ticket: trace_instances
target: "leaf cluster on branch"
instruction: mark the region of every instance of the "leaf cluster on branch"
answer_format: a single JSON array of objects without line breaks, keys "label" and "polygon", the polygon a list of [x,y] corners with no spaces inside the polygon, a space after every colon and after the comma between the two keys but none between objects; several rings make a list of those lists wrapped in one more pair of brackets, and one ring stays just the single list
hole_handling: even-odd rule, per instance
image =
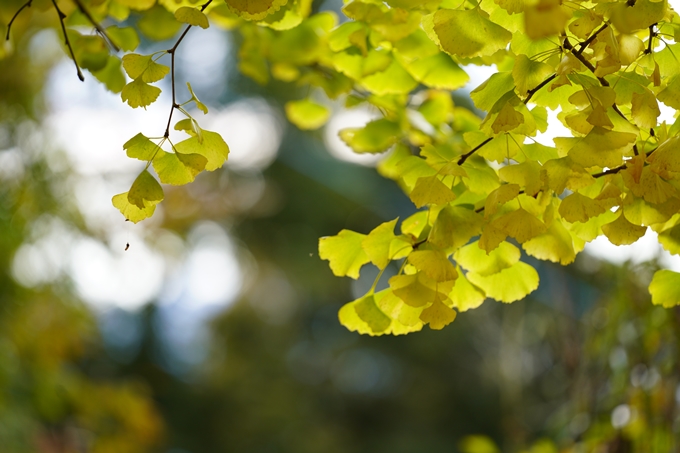
[{"label": "leaf cluster on branch", "polygon": [[[220,169],[230,150],[218,133],[204,130],[185,108],[188,103],[208,113],[189,85],[183,98],[175,85],[175,56],[190,28],[213,24],[238,31],[242,37],[239,70],[263,85],[273,78],[308,88],[308,97],[286,104],[289,120],[302,129],[319,129],[330,117],[329,100],[343,100],[347,109],[366,104],[381,114],[363,127],[341,130],[340,138],[357,153],[388,153],[377,170],[400,185],[418,209],[408,218],[386,222],[367,234],[345,230],[320,240],[319,251],[335,275],[357,278],[363,265],[374,265],[382,272],[395,261],[400,272],[389,279],[389,289],[375,292],[376,284],[365,296],[342,307],[339,320],[349,329],[372,335],[409,333],[426,325],[439,330],[454,320],[457,312],[478,307],[487,297],[503,302],[518,301],[539,285],[537,270],[521,260],[521,251],[535,258],[569,265],[586,244],[603,234],[615,245],[633,244],[651,228],[666,251],[680,254],[680,122],[660,121],[661,104],[674,111],[680,108],[679,16],[664,1],[632,0],[602,2],[555,0],[351,0],[343,5],[344,21],[328,11],[311,14],[312,0],[211,0],[202,4],[196,1],[156,0],[30,0],[0,7],[10,36],[22,17],[33,7],[55,11],[67,48],[81,77],[85,68],[133,108],[150,106],[161,92],[155,83],[171,75],[172,101],[166,129],[155,138],[138,134],[124,145],[128,156],[147,163],[129,191],[115,196],[112,202],[129,221],[137,222],[151,216],[163,196],[162,184],[184,185],[202,172]],[[653,303],[668,307],[680,304],[680,274],[665,269],[656,273],[650,286]],[[464,66],[495,66],[498,71],[471,92],[472,101],[484,117],[454,103],[451,93],[469,82]],[[155,41],[179,35],[173,47],[147,55],[133,53],[139,42],[138,32]],[[549,129],[548,109],[572,134],[554,138],[554,147],[537,142],[536,136]],[[189,137],[176,143],[169,137],[175,110],[185,116],[173,125]],[[79,34],[72,26],[93,26],[95,34]],[[135,26],[101,25],[124,22]],[[127,52],[121,59],[115,49]]]}]

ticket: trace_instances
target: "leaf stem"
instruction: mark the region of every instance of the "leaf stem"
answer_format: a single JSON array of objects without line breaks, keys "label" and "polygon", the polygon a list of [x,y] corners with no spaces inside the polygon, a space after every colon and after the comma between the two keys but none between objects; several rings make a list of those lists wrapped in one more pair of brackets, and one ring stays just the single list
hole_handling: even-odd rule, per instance
[{"label": "leaf stem", "polygon": [[533,96],[533,95],[550,82],[557,77],[556,73],[548,77],[544,80],[538,85],[534,88],[528,91],[527,92],[527,97],[522,102],[526,105]]},{"label": "leaf stem", "polygon": [[85,78],[79,66],[71,44],[67,34],[67,31],[64,22],[66,16],[61,10],[58,6],[56,0],[51,0],[54,7],[58,15],[60,22],[62,30],[64,36],[65,44],[69,50],[75,65],[77,71],[77,75],[80,81],[84,82]]},{"label": "leaf stem", "polygon": [[[176,99],[175,74],[175,55],[178,48],[190,29],[192,28],[192,24],[187,26],[171,49],[168,49],[166,52],[171,55],[171,74],[172,96],[172,103],[166,128],[164,135],[165,138],[169,137],[171,121],[175,109],[181,108]],[[209,0],[204,4],[202,5],[200,11],[202,12],[211,4],[213,0]]]},{"label": "leaf stem", "polygon": [[115,52],[119,52],[120,48],[114,43],[108,35],[105,30],[93,17],[90,13],[84,6],[81,0],[73,0],[77,7],[95,28],[102,37],[107,40]]},{"label": "leaf stem", "polygon": [[31,7],[33,0],[29,0],[21,6],[15,13],[9,22],[7,28],[6,40],[10,40],[10,32],[12,25],[15,20],[24,9],[27,8]]}]

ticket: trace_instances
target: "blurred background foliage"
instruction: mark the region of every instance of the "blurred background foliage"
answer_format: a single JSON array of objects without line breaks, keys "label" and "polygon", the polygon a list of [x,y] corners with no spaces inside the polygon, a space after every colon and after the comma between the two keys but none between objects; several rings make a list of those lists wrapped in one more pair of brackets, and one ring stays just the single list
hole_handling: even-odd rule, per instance
[{"label": "blurred background foliage", "polygon": [[[370,285],[373,275],[353,283],[335,278],[316,254],[317,238],[348,228],[365,232],[382,221],[408,211],[410,202],[392,183],[382,179],[373,169],[337,160],[326,152],[322,133],[304,134],[280,120],[283,104],[296,93],[280,81],[261,87],[236,72],[233,52],[226,52],[204,83],[202,98],[212,106],[266,105],[273,115],[278,155],[273,162],[246,168],[235,165],[200,177],[195,184],[169,191],[162,216],[133,230],[130,251],[123,252],[130,225],[95,221],[77,200],[85,177],[71,157],[56,145],[46,124],[53,113],[46,96],[49,84],[61,91],[59,49],[44,50],[44,16],[18,25],[17,50],[0,61],[0,449],[3,453],[140,452],[187,453],[219,452],[470,452],[665,452],[678,450],[680,311],[651,306],[646,286],[657,264],[613,266],[583,254],[569,268],[534,262],[543,284],[530,298],[507,306],[488,301],[479,309],[460,315],[453,325],[439,332],[429,330],[403,337],[366,338],[346,331],[337,321],[338,308]],[[97,304],[80,288],[65,257],[91,267],[86,254],[71,254],[74,239],[92,241],[131,262],[144,243],[170,263],[184,263],[202,236],[228,238],[239,261],[239,290],[205,309],[191,311],[190,293],[168,303],[162,289],[136,308]],[[183,276],[159,269],[163,289]],[[115,181],[121,171],[114,170],[94,176]],[[227,41],[236,49],[239,37],[229,34]],[[3,19],[14,5],[2,6]],[[215,277],[234,282],[234,276]]]}]

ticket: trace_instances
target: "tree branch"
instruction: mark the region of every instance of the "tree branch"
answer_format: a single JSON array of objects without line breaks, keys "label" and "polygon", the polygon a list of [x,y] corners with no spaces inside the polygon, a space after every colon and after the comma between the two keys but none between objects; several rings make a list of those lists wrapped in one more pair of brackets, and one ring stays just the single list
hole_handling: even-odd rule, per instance
[{"label": "tree branch", "polygon": [[[175,55],[178,48],[190,29],[192,28],[192,25],[188,25],[182,33],[177,41],[172,48],[167,50],[167,53],[171,55],[171,74],[172,96],[172,103],[166,128],[164,135],[165,139],[169,137],[171,121],[175,109],[179,108],[179,104],[177,104],[176,98],[175,75]],[[211,4],[213,0],[209,0],[204,4],[202,5],[200,11],[202,12]]]},{"label": "tree branch", "polygon": [[485,145],[494,139],[491,137],[485,140],[468,152],[462,155],[459,159],[457,163],[459,166],[463,164],[468,158]]},{"label": "tree branch", "polygon": [[533,96],[533,95],[550,82],[557,77],[557,74],[553,74],[547,78],[534,88],[530,90],[527,92],[527,96],[524,100],[523,103],[526,105]]},{"label": "tree branch", "polygon": [[29,0],[19,8],[13,16],[9,22],[7,28],[6,40],[10,40],[10,32],[12,25],[15,20],[24,9],[27,8],[31,7],[32,3],[33,0]]},{"label": "tree branch", "polygon": [[106,39],[113,49],[116,52],[120,51],[119,47],[114,43],[108,35],[105,30],[92,16],[87,9],[83,5],[81,0],[73,0],[77,7],[95,28],[100,35],[105,39]]},{"label": "tree branch", "polygon": [[649,37],[647,49],[645,50],[645,54],[650,54],[652,53],[653,39],[656,35],[656,32],[654,31],[654,27],[658,24],[655,23],[649,26]]},{"label": "tree branch", "polygon": [[574,52],[580,55],[581,55],[585,49],[597,36],[597,35],[608,27],[608,24],[605,23],[589,37],[584,41],[578,44],[579,45],[579,49]]},{"label": "tree branch", "polygon": [[79,80],[84,81],[85,79],[76,59],[74,52],[68,37],[66,28],[64,22],[66,16],[59,8],[55,0],[51,0],[58,15],[60,22],[65,41],[65,44],[69,50],[73,60],[76,67],[77,73]]}]

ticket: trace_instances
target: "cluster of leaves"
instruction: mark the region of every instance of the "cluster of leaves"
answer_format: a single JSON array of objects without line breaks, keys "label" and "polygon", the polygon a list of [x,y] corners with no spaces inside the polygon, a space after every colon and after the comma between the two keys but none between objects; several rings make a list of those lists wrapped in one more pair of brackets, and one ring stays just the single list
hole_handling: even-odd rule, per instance
[{"label": "cluster of leaves", "polygon": [[[521,299],[539,286],[536,270],[520,260],[519,244],[527,255],[563,264],[571,263],[586,243],[603,234],[615,245],[633,244],[651,227],[669,252],[680,253],[680,158],[678,154],[680,124],[660,122],[660,102],[672,109],[680,108],[680,66],[676,57],[680,20],[665,0],[630,0],[603,2],[544,0],[426,0],[347,0],[342,11],[350,20],[339,24],[336,15],[324,11],[311,15],[311,0],[229,0],[216,2],[95,0],[75,3],[68,14],[59,14],[67,45],[77,65],[89,70],[132,107],[145,107],[157,99],[161,89],[152,85],[171,73],[173,96],[166,132],[155,140],[138,134],[124,145],[129,156],[148,163],[128,192],[114,196],[113,204],[134,223],[150,216],[163,197],[162,186],[148,170],[152,167],[163,184],[187,184],[202,171],[219,169],[229,152],[218,133],[203,130],[183,107],[190,102],[207,112],[189,86],[191,99],[181,105],[175,99],[174,56],[190,26],[209,27],[209,21],[239,31],[243,37],[239,66],[241,71],[264,85],[271,77],[310,88],[308,97],[285,105],[289,120],[304,130],[321,127],[331,114],[323,99],[344,99],[347,108],[368,104],[382,115],[363,127],[343,130],[339,135],[356,153],[392,153],[378,166],[381,174],[398,182],[419,210],[399,224],[397,219],[379,226],[366,235],[347,230],[320,240],[320,257],[329,260],[334,275],[358,278],[361,267],[369,262],[383,271],[395,260],[401,267],[384,291],[370,293],[342,308],[339,319],[347,328],[372,335],[408,333],[427,325],[440,330],[460,312],[479,306],[487,297],[506,303]],[[127,54],[120,60],[108,51],[105,41],[131,52],[139,41],[134,28],[101,28],[99,20],[122,21],[140,15],[136,29],[152,39],[168,39],[185,26],[173,48],[149,55]],[[476,107],[486,113],[483,119],[467,109],[454,105],[450,92],[468,83],[464,65],[495,66],[499,70],[470,94]],[[680,274],[665,270],[656,273],[650,287],[654,304],[673,306],[680,303]],[[541,145],[534,137],[548,129],[548,109],[553,110],[572,136],[554,138],[554,146]],[[174,126],[191,137],[176,144],[170,141],[170,126],[174,109],[187,116]],[[83,36],[63,27],[92,23],[100,35]],[[169,54],[170,68],[156,61]],[[121,68],[132,80],[125,84]]]}]

